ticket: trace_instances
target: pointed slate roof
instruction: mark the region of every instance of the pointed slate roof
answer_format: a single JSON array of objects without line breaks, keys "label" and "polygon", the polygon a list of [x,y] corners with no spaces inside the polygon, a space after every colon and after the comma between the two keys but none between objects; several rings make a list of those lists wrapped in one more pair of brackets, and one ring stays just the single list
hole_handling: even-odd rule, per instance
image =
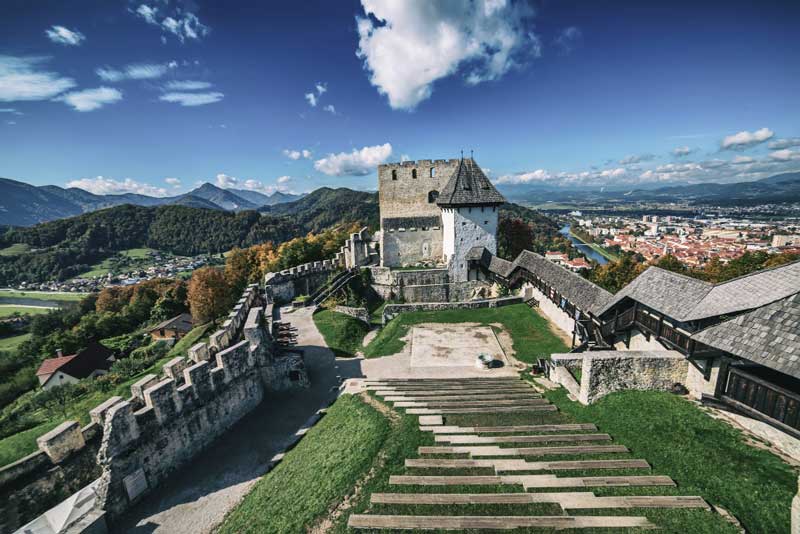
[{"label": "pointed slate roof", "polygon": [[439,195],[437,201],[437,205],[447,207],[487,205],[497,205],[505,203],[505,199],[495,188],[475,161],[471,158],[462,158],[457,168]]}]

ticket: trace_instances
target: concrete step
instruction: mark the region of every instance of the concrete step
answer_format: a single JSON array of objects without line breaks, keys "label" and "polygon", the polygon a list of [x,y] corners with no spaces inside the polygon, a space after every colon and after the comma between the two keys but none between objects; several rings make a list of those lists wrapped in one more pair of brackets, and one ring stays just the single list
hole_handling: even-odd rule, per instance
[{"label": "concrete step", "polygon": [[495,388],[493,389],[461,390],[452,391],[442,390],[417,390],[411,391],[383,390],[375,390],[375,394],[380,397],[392,397],[396,396],[411,397],[430,397],[453,396],[471,396],[475,397],[479,396],[498,395],[529,395],[541,397],[543,396],[531,388]]},{"label": "concrete step", "polygon": [[394,485],[449,486],[484,485],[522,485],[525,489],[546,488],[596,487],[666,486],[676,486],[675,482],[670,477],[657,475],[642,475],[591,477],[560,477],[550,474],[538,475],[451,476],[401,475],[391,476],[389,482]]},{"label": "concrete step", "polygon": [[512,530],[520,528],[551,528],[556,530],[590,528],[641,528],[652,529],[657,527],[645,517],[607,516],[420,516],[398,515],[375,515],[355,514],[349,517],[348,526],[355,529],[434,530],[476,530],[480,531],[499,530]]},{"label": "concrete step", "polygon": [[545,405],[550,404],[549,400],[537,398],[520,398],[518,399],[496,399],[460,401],[430,401],[426,400],[422,401],[400,401],[392,403],[396,407],[406,408],[415,407],[441,407],[445,408],[454,407],[483,406],[505,406],[538,405]]},{"label": "concrete step", "polygon": [[430,431],[436,434],[453,434],[476,433],[505,433],[528,432],[546,432],[569,431],[578,431],[582,430],[591,431],[596,431],[597,427],[593,424],[554,424],[550,425],[531,425],[509,426],[485,427],[436,426],[428,425],[420,425],[420,431]]},{"label": "concrete step", "polygon": [[516,436],[487,436],[465,435],[436,435],[434,441],[455,444],[485,444],[508,443],[535,443],[558,442],[602,441],[611,441],[610,435],[603,433],[596,433],[592,434],[548,434]]},{"label": "concrete step", "polygon": [[482,414],[497,413],[541,412],[553,412],[557,411],[557,407],[553,405],[514,406],[492,407],[493,406],[458,408],[407,408],[406,413],[412,415],[430,415],[459,414],[482,413]]},{"label": "concrete step", "polygon": [[498,473],[520,471],[543,471],[601,469],[632,469],[637,468],[649,469],[650,465],[643,459],[619,460],[585,460],[563,461],[545,461],[533,462],[520,459],[514,460],[490,459],[452,459],[420,458],[418,459],[405,459],[406,468],[459,469],[492,468]]},{"label": "concrete step", "polygon": [[371,502],[375,504],[410,505],[469,505],[500,504],[517,505],[551,503],[560,505],[563,510],[607,509],[656,508],[697,508],[710,509],[709,504],[700,496],[627,496],[597,497],[591,492],[557,492],[553,493],[537,492],[525,493],[498,493],[458,494],[427,493],[423,494],[405,493],[376,493],[371,495]]},{"label": "concrete step", "polygon": [[626,453],[630,451],[626,447],[621,445],[584,445],[580,446],[537,447],[521,448],[508,448],[496,446],[422,446],[418,448],[418,453],[422,455],[427,454],[468,454],[473,457],[541,456],[546,455],[571,455],[617,453]]},{"label": "concrete step", "polygon": [[504,400],[519,399],[542,398],[541,394],[530,392],[522,392],[518,393],[504,393],[475,395],[471,394],[457,395],[405,396],[407,395],[389,396],[382,397],[385,402],[423,401],[466,401],[479,399],[482,400]]}]

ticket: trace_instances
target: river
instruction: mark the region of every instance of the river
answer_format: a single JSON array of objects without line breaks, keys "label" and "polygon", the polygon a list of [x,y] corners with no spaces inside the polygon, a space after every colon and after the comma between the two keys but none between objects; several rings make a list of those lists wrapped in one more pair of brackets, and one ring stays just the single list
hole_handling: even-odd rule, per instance
[{"label": "river", "polygon": [[559,232],[569,239],[573,246],[577,248],[585,257],[602,265],[608,263],[608,259],[597,252],[591,247],[570,234],[570,225],[565,225]]}]

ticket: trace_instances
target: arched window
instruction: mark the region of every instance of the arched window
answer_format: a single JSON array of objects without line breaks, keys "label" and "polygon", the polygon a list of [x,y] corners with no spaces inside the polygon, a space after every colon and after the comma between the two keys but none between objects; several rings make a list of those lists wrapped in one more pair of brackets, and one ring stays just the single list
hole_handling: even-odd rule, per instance
[{"label": "arched window", "polygon": [[430,177],[433,178],[436,176],[436,171],[435,167],[431,167],[430,170]]},{"label": "arched window", "polygon": [[393,168],[391,175],[392,176],[392,180],[397,180],[397,171],[394,169]]},{"label": "arched window", "polygon": [[431,203],[435,203],[438,198],[439,192],[435,190],[433,190],[428,193],[428,202]]},{"label": "arched window", "polygon": [[415,179],[417,178],[417,171],[416,169],[412,169],[412,178]]}]

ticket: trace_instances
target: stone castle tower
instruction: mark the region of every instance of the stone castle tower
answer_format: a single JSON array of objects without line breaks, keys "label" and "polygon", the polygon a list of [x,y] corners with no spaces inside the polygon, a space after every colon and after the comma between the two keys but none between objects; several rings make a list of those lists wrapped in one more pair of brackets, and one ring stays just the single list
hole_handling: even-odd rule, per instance
[{"label": "stone castle tower", "polygon": [[412,266],[424,262],[448,266],[451,282],[468,281],[471,276],[470,262],[479,260],[484,248],[496,255],[496,234],[499,208],[505,201],[472,158],[446,160],[422,160],[380,165],[378,170],[381,231],[380,244],[381,265],[387,267]]}]

